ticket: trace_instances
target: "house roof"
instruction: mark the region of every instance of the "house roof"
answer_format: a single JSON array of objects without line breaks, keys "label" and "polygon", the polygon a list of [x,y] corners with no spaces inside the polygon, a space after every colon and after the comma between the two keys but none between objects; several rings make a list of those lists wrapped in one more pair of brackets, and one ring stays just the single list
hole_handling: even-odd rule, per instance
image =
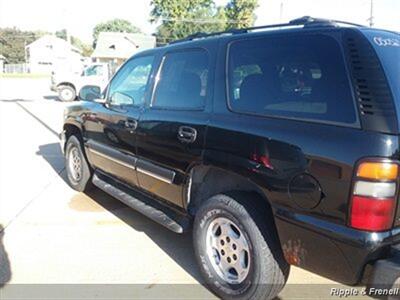
[{"label": "house roof", "polygon": [[29,48],[33,46],[38,46],[44,44],[49,44],[53,45],[57,44],[65,48],[65,49],[69,49],[73,51],[81,54],[82,52],[80,49],[72,45],[65,40],[57,37],[53,35],[47,34],[37,39],[31,43],[26,46],[26,48]]},{"label": "house roof", "polygon": [[130,57],[137,52],[147,49],[155,47],[156,41],[155,37],[139,33],[131,33],[109,32],[100,32],[97,42],[96,47],[91,57],[98,58],[117,58],[126,59]]}]

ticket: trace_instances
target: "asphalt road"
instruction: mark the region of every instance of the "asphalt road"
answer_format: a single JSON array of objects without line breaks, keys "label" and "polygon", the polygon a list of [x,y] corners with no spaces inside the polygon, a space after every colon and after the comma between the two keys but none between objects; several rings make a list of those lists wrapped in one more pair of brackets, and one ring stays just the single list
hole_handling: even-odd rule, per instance
[{"label": "asphalt road", "polygon": [[[63,108],[69,104],[62,103],[48,90],[48,79],[0,79],[0,227],[5,229],[0,233],[0,284],[111,284],[139,284],[137,295],[186,299],[193,298],[213,298],[212,294],[199,284],[202,280],[195,262],[190,235],[179,235],[171,232],[98,190],[88,195],[73,191],[66,183],[64,161],[58,142],[57,133],[61,130]],[[309,289],[305,284],[334,284],[333,282],[297,268],[293,268],[288,283],[302,289]],[[177,286],[171,284],[185,284],[186,289],[182,288],[177,292]],[[329,292],[328,286],[323,286],[328,298]],[[13,285],[5,285],[4,291]],[[97,295],[94,291],[89,297]],[[310,289],[310,294],[316,294]]]}]

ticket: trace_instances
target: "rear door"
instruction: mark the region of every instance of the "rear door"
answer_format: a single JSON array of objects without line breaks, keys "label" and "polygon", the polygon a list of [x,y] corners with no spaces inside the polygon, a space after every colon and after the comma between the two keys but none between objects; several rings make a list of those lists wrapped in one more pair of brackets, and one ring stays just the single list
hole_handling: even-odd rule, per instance
[{"label": "rear door", "polygon": [[141,188],[155,196],[173,203],[179,206],[183,206],[183,188],[187,180],[187,173],[190,166],[195,164],[202,160],[202,153],[209,114],[207,104],[211,94],[212,70],[213,70],[209,51],[203,48],[178,50],[165,53],[158,72],[151,102],[140,118],[137,131],[137,150],[138,160],[137,164],[138,180]]}]

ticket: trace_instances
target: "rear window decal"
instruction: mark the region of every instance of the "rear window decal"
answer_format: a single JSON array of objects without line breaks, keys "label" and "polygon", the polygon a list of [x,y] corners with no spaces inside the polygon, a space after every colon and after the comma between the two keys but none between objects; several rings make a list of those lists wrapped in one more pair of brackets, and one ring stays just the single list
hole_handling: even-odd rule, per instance
[{"label": "rear window decal", "polygon": [[374,37],[374,41],[378,46],[385,47],[400,47],[400,40],[398,39],[388,38],[378,37]]}]

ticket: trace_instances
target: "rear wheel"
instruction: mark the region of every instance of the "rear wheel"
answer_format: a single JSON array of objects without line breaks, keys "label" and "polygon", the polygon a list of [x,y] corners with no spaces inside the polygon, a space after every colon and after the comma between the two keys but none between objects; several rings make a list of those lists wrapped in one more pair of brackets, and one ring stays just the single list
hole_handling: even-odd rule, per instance
[{"label": "rear wheel", "polygon": [[248,195],[243,193],[235,193],[231,195],[217,195],[207,200],[200,208],[196,215],[194,225],[194,247],[199,265],[208,286],[220,297],[224,299],[274,299],[285,285],[289,272],[289,267],[283,257],[278,241],[265,221],[268,215],[261,212],[257,207],[252,205]]},{"label": "rear wheel", "polygon": [[66,160],[66,167],[68,180],[71,187],[77,191],[81,192],[89,190],[92,186],[91,178],[92,176],[90,168],[85,156],[84,156],[80,140],[75,136],[71,136],[67,141],[65,154]]},{"label": "rear wheel", "polygon": [[76,92],[74,88],[70,86],[64,85],[63,85],[58,88],[58,95],[60,100],[63,101],[67,102],[74,101],[76,97]]}]

